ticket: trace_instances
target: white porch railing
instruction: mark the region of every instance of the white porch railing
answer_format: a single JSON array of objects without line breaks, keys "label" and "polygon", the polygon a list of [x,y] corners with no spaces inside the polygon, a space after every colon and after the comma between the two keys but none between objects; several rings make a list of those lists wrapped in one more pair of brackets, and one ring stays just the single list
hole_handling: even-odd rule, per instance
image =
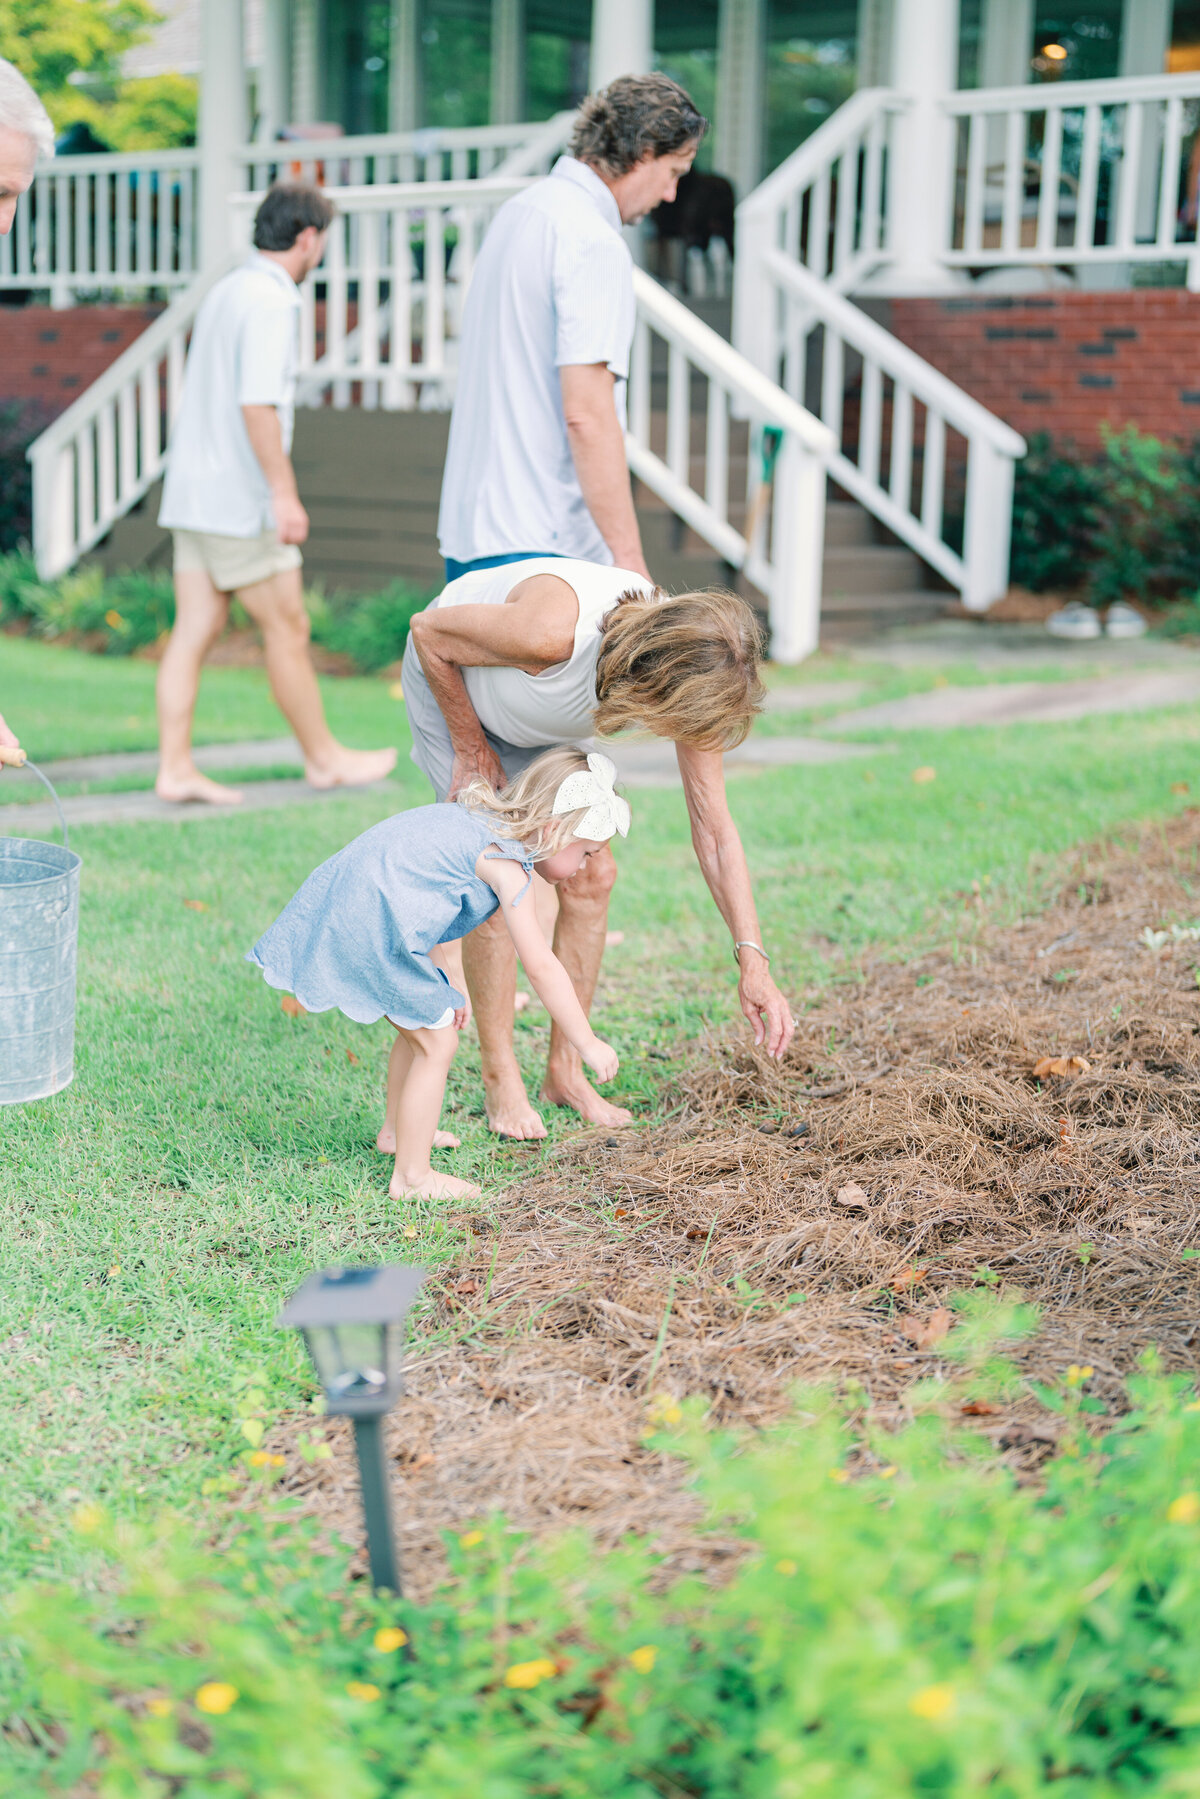
[{"label": "white porch railing", "polygon": [[[825,462],[836,448],[834,435],[644,272],[634,271],[637,319],[630,377],[626,446],[630,469],[726,561],[740,570],[767,596],[772,658],[783,663],[797,663],[818,646],[825,503]],[[740,430],[752,445],[765,425],[783,433],[770,494],[760,495],[761,463],[749,455],[740,493],[731,475],[730,430]],[[665,347],[665,393],[655,396],[655,339]],[[735,510],[743,515],[740,528],[730,516]]]},{"label": "white porch railing", "polygon": [[67,305],[82,291],[174,290],[187,285],[196,273],[199,205],[200,153],[194,148],[121,154],[59,157],[39,165],[33,185],[19,203],[11,235],[0,238],[0,289],[49,289],[54,305]]},{"label": "white porch railing", "polygon": [[[956,587],[971,610],[984,610],[1007,589],[1014,467],[1027,448],[1019,435],[861,311],[783,253],[773,249],[766,256],[764,270],[780,305],[784,347],[783,387],[799,401],[806,397],[837,443],[828,468],[836,482]],[[857,417],[846,406],[847,379],[857,379]]]},{"label": "white porch railing", "polygon": [[[39,166],[34,185],[18,206],[12,234],[0,239],[0,289],[49,289],[53,305],[67,306],[83,295],[110,292],[127,299],[150,291],[170,295],[188,286],[199,270],[200,187],[203,175],[202,152],[196,149],[56,157]],[[523,177],[544,173],[569,140],[574,114],[565,111],[542,123],[387,134],[316,141],[247,145],[236,154],[249,189],[265,188],[274,179],[308,180],[335,186],[473,179],[490,176]]]},{"label": "white porch railing", "polygon": [[981,267],[1027,263],[1072,267],[1105,262],[1188,261],[1190,285],[1200,285],[1200,213],[1196,204],[1200,169],[1193,167],[1192,145],[1200,118],[1200,73],[963,92],[950,96],[947,109],[957,122],[956,202],[944,259],[949,266]]}]

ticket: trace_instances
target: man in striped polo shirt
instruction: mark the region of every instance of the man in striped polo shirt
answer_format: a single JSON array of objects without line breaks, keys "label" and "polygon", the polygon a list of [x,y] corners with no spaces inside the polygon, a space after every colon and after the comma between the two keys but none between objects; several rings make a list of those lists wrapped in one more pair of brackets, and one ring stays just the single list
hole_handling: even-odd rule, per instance
[{"label": "man in striped polo shirt", "polygon": [[635,317],[631,254],[620,230],[674,196],[678,180],[690,167],[707,123],[681,87],[661,74],[621,78],[584,102],[567,156],[560,158],[551,174],[500,207],[475,266],[464,312],[458,381],[441,494],[439,537],[448,581],[467,571],[536,556],[556,555],[623,567],[647,576],[624,451],[625,394]]}]

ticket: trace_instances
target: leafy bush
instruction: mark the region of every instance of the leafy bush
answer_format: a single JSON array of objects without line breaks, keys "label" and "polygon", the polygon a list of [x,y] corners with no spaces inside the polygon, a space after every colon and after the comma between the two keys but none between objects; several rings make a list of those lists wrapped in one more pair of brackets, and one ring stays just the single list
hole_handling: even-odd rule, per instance
[{"label": "leafy bush", "polygon": [[29,539],[32,529],[32,477],[26,454],[29,445],[48,421],[48,416],[39,405],[0,402],[0,556]]},{"label": "leafy bush", "polygon": [[1200,586],[1200,439],[1189,447],[1163,442],[1130,426],[1119,432],[1105,430],[1102,456],[1087,461],[1057,447],[1045,433],[1030,439],[1029,455],[1016,467],[1011,573],[1013,581],[1034,591],[1086,588],[1086,597],[1099,606],[1124,598],[1147,600],[1168,599]]},{"label": "leafy bush", "polygon": [[365,596],[336,596],[330,599],[315,593],[308,595],[313,639],[325,648],[349,656],[362,672],[374,673],[402,657],[411,619],[428,604],[432,594],[397,580],[379,592]]},{"label": "leafy bush", "polygon": [[[801,1394],[799,1414],[751,1443],[707,1432],[691,1401],[673,1443],[693,1460],[712,1520],[741,1533],[747,1556],[716,1592],[689,1578],[666,1586],[654,1554],[640,1542],[603,1556],[582,1533],[537,1546],[517,1539],[498,1520],[449,1546],[457,1584],[423,1607],[345,1587],[307,1525],[282,1519],[252,1524],[219,1555],[100,1526],[110,1562],[86,1595],[26,1585],[7,1607],[0,1699],[8,1746],[0,1793],[206,1794],[221,1791],[269,1799],[376,1799],[401,1792],[415,1799],[644,1799],[663,1794],[722,1799],[895,1799],[901,1794],[1028,1796],[1200,1791],[1200,1407],[1176,1380],[1148,1371],[1129,1386],[1135,1409],[1099,1445],[1086,1433],[1088,1369],[1074,1369],[1042,1399],[1060,1416],[1060,1450],[1038,1491],[996,1467],[987,1442],[955,1422],[966,1393],[1016,1391],[1021,1377],[1002,1364],[988,1372],[991,1338],[1030,1322],[986,1297],[959,1299],[961,1321],[945,1345],[971,1364],[965,1385],[926,1381],[913,1393],[914,1420],[891,1436],[873,1428],[856,1395]],[[101,1514],[81,1507],[78,1528],[96,1531]]]}]

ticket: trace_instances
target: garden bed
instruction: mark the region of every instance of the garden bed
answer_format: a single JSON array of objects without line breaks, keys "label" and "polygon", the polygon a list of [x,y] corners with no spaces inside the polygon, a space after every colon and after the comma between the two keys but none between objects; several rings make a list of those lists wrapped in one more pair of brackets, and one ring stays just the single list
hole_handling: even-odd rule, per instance
[{"label": "garden bed", "polygon": [[[967,1418],[1022,1475],[1033,1475],[1057,1441],[1063,1389],[1083,1384],[1098,1429],[1124,1405],[1122,1379],[1152,1347],[1167,1368],[1198,1371],[1200,1318],[1200,992],[1200,942],[1186,936],[1144,943],[1142,933],[1194,920],[1200,815],[1195,809],[1108,852],[1082,852],[1070,864],[1056,908],[978,939],[973,951],[863,964],[806,1010],[787,1062],[777,1069],[735,1035],[689,1049],[668,1122],[614,1139],[589,1132],[543,1156],[486,1219],[471,1220],[467,1254],[436,1284],[434,1311],[411,1357],[407,1395],[392,1418],[390,1444],[410,1587],[424,1593],[446,1572],[441,1533],[494,1510],[535,1533],[585,1522],[603,1543],[646,1532],[674,1566],[718,1570],[736,1543],[706,1530],[678,1462],[644,1443],[649,1428],[689,1395],[701,1395],[717,1422],[761,1426],[783,1415],[798,1381],[856,1382],[876,1419],[901,1422],[912,1383],[938,1372],[941,1337],[967,1327],[946,1302],[973,1284],[1021,1294],[1041,1309],[1040,1329],[1012,1352],[1026,1384],[964,1407]],[[331,1462],[307,1462],[296,1445],[309,1420],[279,1425],[268,1443],[287,1458],[282,1484],[349,1541],[358,1541],[357,1493],[348,1433],[335,1426]],[[1042,1058],[1081,1058],[1063,1074],[1033,1072]]]}]

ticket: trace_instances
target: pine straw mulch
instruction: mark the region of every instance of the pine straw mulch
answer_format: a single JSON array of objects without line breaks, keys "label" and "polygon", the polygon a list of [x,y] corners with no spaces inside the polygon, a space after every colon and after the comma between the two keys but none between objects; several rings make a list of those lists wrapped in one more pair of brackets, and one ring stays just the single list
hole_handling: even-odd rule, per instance
[{"label": "pine straw mulch", "polygon": [[[461,1219],[468,1246],[455,1267],[435,1280],[428,1338],[412,1345],[407,1393],[390,1421],[390,1446],[408,1589],[419,1598],[445,1573],[441,1533],[495,1510],[534,1533],[584,1523],[606,1544],[631,1531],[649,1533],[674,1566],[719,1569],[737,1545],[700,1528],[682,1464],[643,1445],[652,1396],[702,1394],[718,1423],[761,1426],[782,1414],[798,1381],[861,1381],[876,1418],[902,1417],[906,1387],[937,1369],[944,1299],[988,1270],[1041,1307],[1041,1328],[1012,1353],[1032,1378],[1055,1383],[1072,1362],[1096,1369],[1088,1389],[1116,1411],[1123,1403],[1122,1379],[1152,1343],[1170,1368],[1200,1370],[1200,1262],[1180,1255],[1200,1239],[1200,941],[1145,948],[1142,929],[1197,916],[1200,812],[1191,811],[1118,847],[1083,852],[1067,865],[1057,905],[1006,930],[979,928],[965,956],[942,951],[905,963],[865,962],[805,1011],[786,1063],[773,1066],[737,1032],[693,1048],[669,1121],[619,1139],[588,1132],[544,1157],[535,1173],[503,1194],[490,1218]],[[294,1449],[302,1424],[283,1423],[268,1444],[288,1458],[282,1483],[350,1542],[360,1538],[350,1432],[334,1423],[334,1460],[309,1464]],[[1056,1418],[1030,1397],[971,1420],[1019,1470],[1032,1471],[1053,1446]],[[1042,1056],[1085,1057],[1085,1071],[1037,1080],[1031,1071]]]}]

